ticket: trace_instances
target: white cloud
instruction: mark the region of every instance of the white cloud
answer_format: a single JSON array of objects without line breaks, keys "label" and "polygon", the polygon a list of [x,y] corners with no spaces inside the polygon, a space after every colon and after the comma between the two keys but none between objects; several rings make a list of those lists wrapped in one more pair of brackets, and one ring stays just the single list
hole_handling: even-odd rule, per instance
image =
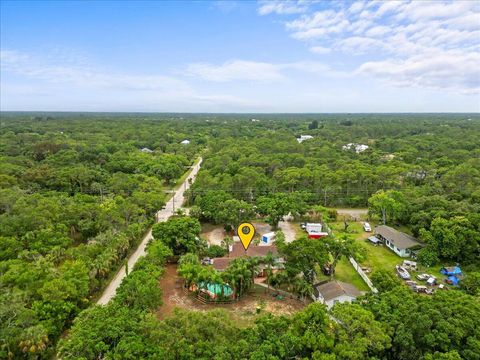
[{"label": "white cloud", "polygon": [[281,63],[275,64],[271,63],[240,60],[231,60],[219,65],[203,63],[197,64],[191,64],[187,66],[186,73],[192,76],[205,80],[216,82],[243,81],[275,82],[289,79],[288,72],[294,70],[307,73],[312,73],[323,76],[331,77],[344,76],[342,72],[333,70],[328,66],[323,63],[314,61],[313,62],[303,61],[288,63]]},{"label": "white cloud", "polygon": [[349,7],[348,12],[351,13],[357,13],[363,10],[365,3],[362,1],[358,1],[356,2],[355,2]]},{"label": "white cloud", "polygon": [[360,73],[369,73],[400,86],[411,86],[413,85],[434,88],[451,88],[466,94],[477,93],[480,91],[480,74],[478,71],[478,65],[480,62],[480,54],[470,54],[466,56],[462,52],[454,51],[426,54],[414,56],[405,60],[390,60],[364,63],[356,70]]},{"label": "white cloud", "polygon": [[[35,55],[12,50],[0,50],[1,75],[0,80],[1,95],[0,99],[3,109],[21,110],[116,111],[224,111],[228,109],[254,109],[261,106],[258,102],[233,95],[210,93],[200,93],[195,90],[185,81],[174,77],[156,74],[132,74],[116,71],[110,71],[102,67],[84,64],[83,58],[77,65],[69,56],[63,56],[54,61],[52,54]],[[9,75],[14,75],[22,80],[10,80]]]},{"label": "white cloud", "polygon": [[366,36],[373,37],[382,36],[390,32],[391,32],[391,28],[387,26],[379,25],[378,26],[374,26],[367,30],[365,33]]},{"label": "white cloud", "polygon": [[118,73],[96,68],[90,65],[76,64],[63,61],[59,61],[51,62],[51,57],[47,58],[43,58],[34,56],[13,50],[0,50],[0,60],[2,72],[9,72],[25,76],[31,78],[54,83],[69,83],[81,86],[89,87],[93,86],[98,87],[113,88],[111,87],[135,90],[169,90],[173,88],[181,91],[190,89],[185,82],[171,77],[159,75],[139,75]]},{"label": "white cloud", "polygon": [[278,67],[269,63],[240,60],[226,61],[224,64],[218,65],[203,63],[190,64],[186,70],[188,74],[210,81],[221,82],[236,80],[272,81],[280,80],[284,78],[280,72]]},{"label": "white cloud", "polygon": [[310,51],[317,54],[326,54],[331,52],[331,49],[326,47],[320,46],[314,46],[309,48]]},{"label": "white cloud", "polygon": [[327,9],[323,5],[317,11],[311,7],[295,18],[285,23],[286,30],[290,32],[292,38],[305,42],[311,52],[319,54],[324,54],[330,51],[341,52],[348,56],[349,62],[357,67],[356,74],[365,74],[377,77],[390,84],[397,86],[409,85],[419,87],[448,89],[454,92],[474,93],[479,91],[478,80],[480,70],[480,62],[474,63],[480,57],[480,1],[362,1],[350,4],[334,3]]},{"label": "white cloud", "polygon": [[261,4],[257,11],[261,15],[266,15],[274,13],[283,15],[288,14],[296,14],[305,12],[307,9],[306,5],[309,3],[304,3],[296,1],[284,0],[268,0],[259,2]]}]

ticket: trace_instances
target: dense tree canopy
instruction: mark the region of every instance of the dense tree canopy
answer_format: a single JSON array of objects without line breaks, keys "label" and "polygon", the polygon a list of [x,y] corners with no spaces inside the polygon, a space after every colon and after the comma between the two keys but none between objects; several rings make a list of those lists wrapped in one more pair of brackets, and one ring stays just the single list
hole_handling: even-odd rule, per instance
[{"label": "dense tree canopy", "polygon": [[[478,115],[451,114],[393,115],[255,115],[259,122],[251,122],[248,115],[110,114],[1,114],[0,140],[0,358],[51,358],[59,336],[72,327],[57,349],[64,359],[212,358],[223,359],[311,358],[316,359],[479,359],[478,265],[480,261],[480,126]],[[196,218],[232,227],[259,214],[275,226],[287,213],[297,217],[312,207],[370,207],[372,218],[384,219],[390,225],[402,225],[426,243],[418,258],[426,264],[461,262],[468,275],[462,288],[426,297],[405,290],[382,273],[371,275],[381,290],[380,295],[371,295],[352,306],[337,306],[329,315],[321,304],[313,304],[290,318],[267,315],[247,329],[239,328],[221,312],[202,314],[180,312],[167,321],[159,321],[152,315],[162,298],[157,284],[166,256],[203,251],[198,221],[178,216],[158,231],[146,257],[129,273],[111,305],[87,308],[112,274],[119,268],[153,221],[153,215],[165,202],[164,190],[171,188],[201,151],[204,158],[201,172],[187,195]],[[330,244],[330,248],[302,238],[281,250],[288,260],[285,273],[292,278],[272,275],[271,284],[287,283],[291,290],[308,297],[319,264],[354,252],[346,243]],[[207,270],[202,277],[235,284],[239,292],[248,291],[255,264],[239,260],[223,277]],[[360,152],[342,150],[347,143],[367,144],[368,150]],[[298,144],[297,135],[313,135],[311,139]],[[189,138],[189,146],[179,143]]]}]

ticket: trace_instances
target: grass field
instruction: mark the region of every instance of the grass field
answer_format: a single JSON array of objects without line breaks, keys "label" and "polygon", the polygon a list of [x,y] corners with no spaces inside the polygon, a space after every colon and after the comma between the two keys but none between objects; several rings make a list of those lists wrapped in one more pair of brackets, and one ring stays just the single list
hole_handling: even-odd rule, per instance
[{"label": "grass field", "polygon": [[[367,233],[363,231],[363,226],[359,221],[354,223],[350,223],[346,234],[352,236],[358,243],[361,246],[365,249],[365,259],[359,263],[363,266],[368,267],[373,273],[373,271],[382,269],[390,271],[395,271],[395,266],[404,260],[398,256],[393,252],[383,246],[375,246],[366,240],[368,237],[373,235],[373,233]],[[334,222],[329,224],[336,235],[343,234],[344,225],[343,222]],[[371,223],[372,227],[375,225]]]},{"label": "grass field", "polygon": [[358,290],[363,291],[371,291],[366,284],[360,276],[353,267],[347,258],[342,258],[337,264],[335,273],[334,277],[335,279],[346,283],[350,283],[356,286]]}]

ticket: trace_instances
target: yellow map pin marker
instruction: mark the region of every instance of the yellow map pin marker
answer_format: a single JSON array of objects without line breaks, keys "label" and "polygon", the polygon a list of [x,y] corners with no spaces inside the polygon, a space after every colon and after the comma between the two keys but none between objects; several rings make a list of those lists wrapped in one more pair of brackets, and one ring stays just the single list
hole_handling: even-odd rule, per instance
[{"label": "yellow map pin marker", "polygon": [[255,234],[255,230],[254,226],[250,223],[243,223],[239,225],[237,229],[237,233],[245,250],[246,252]]}]

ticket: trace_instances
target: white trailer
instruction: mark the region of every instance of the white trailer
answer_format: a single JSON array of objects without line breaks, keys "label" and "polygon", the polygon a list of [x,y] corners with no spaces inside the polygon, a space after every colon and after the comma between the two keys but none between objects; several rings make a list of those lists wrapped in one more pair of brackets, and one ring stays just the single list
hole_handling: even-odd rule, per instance
[{"label": "white trailer", "polygon": [[321,233],[322,231],[322,224],[320,223],[306,223],[306,227],[305,229],[309,234],[312,233]]},{"label": "white trailer", "polygon": [[262,243],[266,244],[270,244],[274,239],[275,238],[275,234],[274,232],[270,232],[263,235],[262,236]]}]

